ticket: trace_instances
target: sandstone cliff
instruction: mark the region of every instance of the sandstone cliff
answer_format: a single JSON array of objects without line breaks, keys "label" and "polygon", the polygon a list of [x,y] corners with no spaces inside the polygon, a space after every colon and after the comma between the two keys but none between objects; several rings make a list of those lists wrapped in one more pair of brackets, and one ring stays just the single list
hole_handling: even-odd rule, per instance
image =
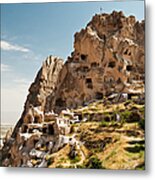
[{"label": "sandstone cliff", "polygon": [[[134,16],[125,17],[123,13],[114,11],[112,14],[103,14],[95,15],[87,25],[86,28],[75,34],[74,50],[68,58],[65,63],[59,58],[51,56],[44,62],[29,90],[23,113],[14,130],[10,138],[6,142],[3,148],[3,166],[22,166],[34,167],[31,161],[34,152],[35,155],[42,157],[42,162],[35,166],[36,167],[47,167],[47,161],[45,164],[45,155],[55,153],[65,145],[63,144],[69,144],[72,148],[72,150],[79,150],[82,145],[73,136],[70,141],[65,139],[65,135],[70,133],[71,129],[70,122],[75,121],[76,118],[74,113],[69,111],[63,112],[67,108],[75,110],[92,102],[97,100],[99,101],[113,94],[125,94],[129,96],[136,95],[142,99],[141,95],[144,93],[144,29],[145,23],[136,21]],[[39,149],[42,149],[42,153],[40,153]],[[80,157],[84,157],[82,153]],[[75,143],[77,146],[75,149]]]},{"label": "sandstone cliff", "polygon": [[84,102],[87,102],[93,99],[102,99],[103,95],[107,95],[114,92],[129,92],[138,93],[143,91],[144,85],[144,22],[137,22],[134,16],[125,17],[122,12],[114,12],[109,15],[107,14],[95,15],[87,26],[78,33],[75,34],[74,51],[68,59],[63,68],[60,76],[59,77],[59,87],[56,93],[57,94],[54,98],[52,95],[48,97],[46,110],[59,110],[63,109],[67,107],[71,108],[75,108],[79,105],[83,105]]}]

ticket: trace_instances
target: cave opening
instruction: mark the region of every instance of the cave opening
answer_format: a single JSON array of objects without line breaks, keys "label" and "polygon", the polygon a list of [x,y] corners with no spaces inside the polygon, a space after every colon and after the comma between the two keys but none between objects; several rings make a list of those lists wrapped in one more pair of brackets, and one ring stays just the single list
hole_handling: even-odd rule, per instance
[{"label": "cave opening", "polygon": [[53,124],[49,124],[48,127],[48,134],[50,135],[54,135],[54,129]]},{"label": "cave opening", "polygon": [[34,119],[34,123],[40,123],[40,117],[39,116],[35,116]]},{"label": "cave opening", "polygon": [[92,83],[92,79],[91,78],[87,78],[86,81],[86,83]]},{"label": "cave opening", "polygon": [[117,79],[117,84],[120,84],[122,81],[120,77]]},{"label": "cave opening", "polygon": [[47,133],[47,127],[45,125],[42,130],[44,132],[42,133]]},{"label": "cave opening", "polygon": [[33,128],[29,128],[28,134],[29,132],[30,134],[33,133]]},{"label": "cave opening", "polygon": [[126,68],[127,71],[132,71],[133,70],[133,66],[131,65],[127,65]]},{"label": "cave opening", "polygon": [[113,68],[116,66],[116,62],[115,61],[111,61],[110,63],[109,61],[108,67]]},{"label": "cave opening", "polygon": [[87,86],[87,88],[92,89],[93,89],[92,79],[90,78],[86,78],[86,81],[85,82]]},{"label": "cave opening", "polygon": [[127,48],[124,52],[125,56],[126,55],[128,54],[128,50]]},{"label": "cave opening", "polygon": [[87,55],[83,54],[81,54],[81,60],[85,61],[87,59]]},{"label": "cave opening", "polygon": [[96,99],[99,100],[103,99],[103,93],[101,92],[96,92]]}]

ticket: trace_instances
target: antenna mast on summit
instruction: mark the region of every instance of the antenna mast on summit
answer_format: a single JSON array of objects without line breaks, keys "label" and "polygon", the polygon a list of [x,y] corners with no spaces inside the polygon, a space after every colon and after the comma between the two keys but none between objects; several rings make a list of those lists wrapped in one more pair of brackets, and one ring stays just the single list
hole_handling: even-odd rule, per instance
[{"label": "antenna mast on summit", "polygon": [[100,14],[102,14],[103,9],[104,8],[100,7]]}]

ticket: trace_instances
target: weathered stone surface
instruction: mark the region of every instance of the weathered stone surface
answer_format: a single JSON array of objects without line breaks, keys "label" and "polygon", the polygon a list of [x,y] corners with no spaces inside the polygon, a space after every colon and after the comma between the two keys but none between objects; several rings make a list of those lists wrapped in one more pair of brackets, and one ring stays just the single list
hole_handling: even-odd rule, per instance
[{"label": "weathered stone surface", "polygon": [[93,99],[102,99],[103,95],[107,95],[116,92],[141,93],[144,89],[144,21],[140,22],[136,22],[136,20],[134,16],[125,17],[122,12],[114,12],[110,15],[106,14],[95,15],[87,26],[78,33],[75,34],[74,51],[65,64],[62,71],[64,76],[60,78],[60,86],[54,98],[49,98],[48,102],[50,110],[53,109],[59,112],[61,110],[67,107],[71,108],[75,108],[79,105],[83,105],[84,103],[89,101]]},{"label": "weathered stone surface", "polygon": [[29,91],[30,92],[27,98],[26,104],[25,105],[25,109],[28,110],[31,104],[35,107],[38,106],[40,106],[40,110],[44,111],[45,107],[46,99],[49,94],[52,94],[54,97],[54,94],[57,88],[59,74],[63,66],[63,60],[59,58],[51,56],[49,56],[43,64],[42,67],[38,73],[34,83],[30,86]]}]

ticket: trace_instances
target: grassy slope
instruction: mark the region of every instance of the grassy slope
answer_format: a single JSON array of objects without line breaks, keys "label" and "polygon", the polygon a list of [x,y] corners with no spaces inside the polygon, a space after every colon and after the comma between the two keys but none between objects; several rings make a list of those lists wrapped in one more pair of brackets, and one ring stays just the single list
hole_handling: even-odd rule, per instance
[{"label": "grassy slope", "polygon": [[[73,111],[77,113],[82,113],[83,118],[87,116],[88,121],[77,124],[72,124],[72,134],[69,134],[70,137],[73,133],[76,137],[76,139],[83,143],[81,150],[84,155],[83,160],[79,151],[75,159],[69,159],[69,154],[71,146],[67,145],[56,153],[52,154],[47,157],[48,165],[49,167],[78,168],[91,168],[120,169],[144,169],[144,152],[145,148],[144,135],[144,105],[139,105],[131,101],[121,103],[117,104],[111,104],[107,101],[104,105],[102,101],[98,101],[91,104],[84,108],[80,107]],[[120,118],[119,122],[115,120],[115,114],[119,114]],[[135,113],[132,112],[136,112],[139,116],[139,119],[135,118]]]}]

